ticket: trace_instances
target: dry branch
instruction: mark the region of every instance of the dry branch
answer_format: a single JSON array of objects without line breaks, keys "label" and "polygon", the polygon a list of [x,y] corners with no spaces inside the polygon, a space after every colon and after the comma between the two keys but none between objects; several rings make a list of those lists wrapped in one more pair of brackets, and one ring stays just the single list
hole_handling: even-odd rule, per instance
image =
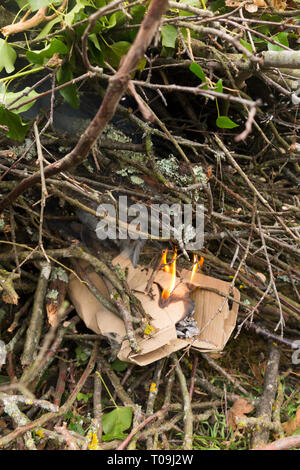
[{"label": "dry branch", "polygon": [[[265,380],[264,385],[263,394],[260,400],[257,410],[257,418],[261,418],[263,421],[270,422],[271,420],[273,404],[275,397],[277,389],[278,371],[279,367],[280,355],[280,350],[276,344],[272,343],[270,347],[269,356],[266,369]],[[267,426],[263,427],[265,426],[262,421],[260,430],[255,431],[253,438],[253,448],[258,448],[262,446],[268,442],[269,434],[269,430]]]}]

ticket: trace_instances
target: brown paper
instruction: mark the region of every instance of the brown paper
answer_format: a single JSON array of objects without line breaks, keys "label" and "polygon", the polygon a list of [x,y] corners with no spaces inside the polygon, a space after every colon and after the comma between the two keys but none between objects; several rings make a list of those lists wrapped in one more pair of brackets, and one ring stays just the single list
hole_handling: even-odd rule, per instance
[{"label": "brown paper", "polygon": [[[189,345],[203,351],[221,351],[225,346],[235,326],[238,310],[238,303],[233,302],[230,309],[225,297],[230,291],[230,283],[204,275],[196,272],[192,283],[193,289],[190,295],[195,303],[195,311],[192,317],[196,320],[200,335],[192,339],[182,339],[177,337],[176,324],[183,316],[186,308],[186,301],[172,302],[163,309],[158,304],[160,293],[156,282],[164,288],[168,287],[170,280],[170,274],[160,270],[155,277],[150,296],[144,293],[152,272],[139,266],[135,270],[129,260],[119,255],[113,261],[113,265],[119,265],[126,272],[128,285],[133,291],[135,295],[142,303],[144,310],[152,317],[151,324],[156,330],[152,337],[147,337],[137,340],[140,348],[139,353],[133,353],[127,340],[123,340],[126,333],[123,321],[116,315],[104,307],[89,290],[87,286],[78,280],[75,276],[71,276],[69,286],[69,296],[78,314],[89,328],[98,334],[109,337],[113,335],[122,344],[118,356],[119,360],[132,362],[142,366],[149,364]],[[109,299],[109,286],[94,271],[86,274],[89,279],[99,291]],[[181,277],[176,279],[176,285],[174,292],[178,293],[182,290],[187,289],[186,283],[189,283],[191,272],[184,269],[180,274]],[[239,291],[234,287],[232,294],[235,300],[239,301],[240,297]],[[224,295],[219,295],[216,291],[220,292]]]}]

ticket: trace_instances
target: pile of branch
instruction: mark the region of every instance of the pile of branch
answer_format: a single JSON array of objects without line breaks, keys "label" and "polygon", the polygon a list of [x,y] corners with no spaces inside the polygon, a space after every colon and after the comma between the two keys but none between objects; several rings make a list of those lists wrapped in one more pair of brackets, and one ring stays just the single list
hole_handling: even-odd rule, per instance
[{"label": "pile of branch", "polygon": [[[3,138],[0,159],[2,197],[0,204],[2,236],[0,242],[0,285],[2,300],[0,319],[8,317],[10,306],[14,305],[14,319],[5,328],[4,361],[10,383],[0,387],[0,398],[4,411],[12,420],[0,442],[1,447],[20,446],[20,435],[26,448],[40,447],[53,440],[68,448],[82,449],[91,448],[95,434],[98,448],[132,449],[141,444],[146,448],[175,448],[174,431],[183,433],[183,449],[192,449],[195,426],[211,417],[221,406],[246,398],[258,415],[249,419],[233,412],[232,424],[235,428],[262,429],[253,433],[252,447],[264,447],[271,435],[283,438],[279,409],[281,396],[278,387],[279,353],[277,348],[270,348],[264,392],[260,402],[235,379],[208,357],[204,360],[230,382],[231,392],[213,386],[197,371],[198,355],[195,353],[191,376],[187,379],[180,355],[160,361],[142,373],[128,391],[124,385],[137,369],[129,367],[121,382],[103,356],[101,338],[95,335],[78,333],[75,326],[80,324],[73,306],[66,303],[66,283],[70,272],[87,282],[76,260],[85,260],[114,286],[114,294],[109,301],[96,292],[97,299],[123,319],[132,350],[138,350],[137,337],[142,334],[148,321],[148,315],[129,288],[125,280],[112,266],[109,256],[96,256],[83,247],[48,230],[47,204],[61,204],[64,220],[74,220],[73,210],[80,209],[97,216],[91,207],[119,194],[127,195],[138,203],[202,203],[205,208],[204,248],[195,253],[205,258],[204,272],[230,282],[242,290],[237,335],[250,329],[292,351],[300,329],[300,245],[299,154],[297,110],[300,54],[279,43],[283,50],[257,53],[252,35],[265,36],[252,28],[253,19],[244,16],[243,3],[229,13],[222,15],[186,5],[185,9],[192,14],[183,20],[177,16],[161,17],[167,8],[177,8],[178,3],[153,0],[132,46],[116,73],[106,74],[91,65],[88,57],[87,38],[101,12],[91,16],[82,39],[82,56],[87,72],[75,80],[96,79],[106,91],[100,108],[71,151],[62,158],[56,158],[57,147],[45,132],[49,128],[55,109],[51,108],[50,117],[43,127],[34,122],[32,143],[17,158],[12,144]],[[101,442],[102,390],[99,373],[107,377],[119,402],[132,408],[134,415],[132,429],[123,441]],[[93,419],[87,423],[93,433],[84,436],[69,430],[62,421],[95,369]],[[85,344],[91,350],[88,364],[63,405],[62,398],[66,385],[66,344]],[[102,135],[117,110],[141,132],[143,140],[140,144],[103,139]],[[176,55],[171,58],[158,57],[152,41],[161,25],[170,24],[186,32],[185,38],[179,34]],[[155,268],[158,264],[164,240],[150,238],[140,259]],[[59,354],[59,373],[55,390],[44,392],[45,374],[52,369]],[[134,397],[134,390],[145,381],[151,384],[146,406],[141,409]],[[121,97],[128,92],[136,99],[136,112],[132,113],[119,104]],[[240,126],[230,129],[216,127],[221,105],[223,115]],[[149,64],[138,79],[132,79],[132,73],[145,53]],[[207,81],[201,84],[189,68],[194,63],[199,63]],[[193,401],[196,385],[215,401]],[[289,12],[280,12],[287,28],[299,28],[299,24],[289,24]],[[90,155],[94,166],[92,176],[87,170],[87,159]],[[237,38],[246,37],[252,46],[251,52]],[[278,446],[300,446],[299,440],[294,439]],[[34,146],[38,159],[26,159]],[[164,397],[157,406],[156,397],[162,388]],[[31,430],[40,433],[40,442],[32,438]],[[129,152],[142,154],[142,159],[131,158]],[[182,267],[189,264],[182,255],[179,260]],[[21,365],[12,364],[15,357],[21,357]],[[278,46],[278,40],[267,37],[268,42]],[[139,178],[130,178],[129,166]],[[276,394],[278,407],[271,413]],[[46,302],[48,320],[42,315]],[[176,383],[176,400],[171,398]],[[222,92],[215,83],[222,80]],[[182,247],[182,254],[193,256]],[[54,429],[49,429],[50,423],[57,423]],[[169,149],[167,156],[161,149]]]}]

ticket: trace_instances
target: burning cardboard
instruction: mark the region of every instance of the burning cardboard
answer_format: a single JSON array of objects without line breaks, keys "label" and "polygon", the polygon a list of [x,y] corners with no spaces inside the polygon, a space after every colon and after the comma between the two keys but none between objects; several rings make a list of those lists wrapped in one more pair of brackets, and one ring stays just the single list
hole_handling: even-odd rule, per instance
[{"label": "burning cardboard", "polygon": [[[113,265],[119,265],[123,271],[127,271],[127,282],[137,298],[142,302],[144,310],[152,317],[151,325],[155,330],[153,336],[137,340],[140,348],[136,354],[131,350],[128,340],[123,340],[126,333],[123,321],[116,315],[104,307],[89,290],[84,283],[80,282],[75,276],[71,277],[69,285],[69,296],[79,315],[88,327],[96,333],[116,340],[122,345],[117,357],[121,360],[131,362],[142,366],[149,364],[189,345],[202,351],[219,351],[224,348],[235,326],[238,310],[239,292],[235,287],[230,294],[230,283],[196,272],[202,261],[195,258],[191,277],[191,271],[181,270],[180,278],[176,277],[176,252],[170,264],[166,263],[166,252],[163,261],[163,267],[155,276],[152,284],[151,295],[145,294],[147,285],[152,272],[140,266],[134,269],[129,260],[119,255],[113,261]],[[95,272],[91,272],[86,275],[97,289],[109,299],[109,287]],[[189,331],[193,331],[197,333],[193,338],[183,337],[185,329]],[[226,295],[231,295],[238,302],[232,301],[230,307]]]}]

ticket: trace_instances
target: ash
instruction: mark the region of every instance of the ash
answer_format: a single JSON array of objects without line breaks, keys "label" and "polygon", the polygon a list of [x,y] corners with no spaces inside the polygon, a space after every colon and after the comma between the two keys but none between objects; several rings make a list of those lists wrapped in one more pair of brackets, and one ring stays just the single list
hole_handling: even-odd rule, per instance
[{"label": "ash", "polygon": [[199,330],[196,323],[195,319],[190,316],[189,316],[179,321],[176,325],[176,329],[177,337],[182,338],[193,338],[199,335]]}]

